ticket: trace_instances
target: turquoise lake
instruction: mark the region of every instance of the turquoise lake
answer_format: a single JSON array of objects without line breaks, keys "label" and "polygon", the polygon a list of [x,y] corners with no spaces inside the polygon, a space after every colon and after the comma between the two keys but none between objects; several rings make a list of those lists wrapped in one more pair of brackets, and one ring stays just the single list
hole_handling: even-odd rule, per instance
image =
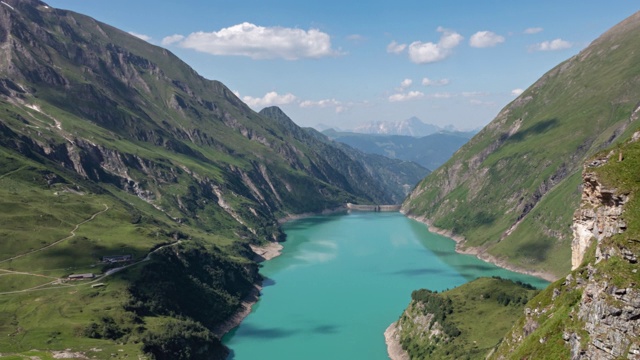
[{"label": "turquoise lake", "polygon": [[455,243],[451,239],[429,232],[426,226],[399,213],[384,213],[365,212],[311,217],[287,223],[284,227],[287,237],[282,255],[264,263],[261,273],[266,277],[261,299],[254,305],[252,313],[235,329],[224,337],[223,343],[232,350],[229,360],[341,359],[388,360],[383,333],[392,322],[396,321],[409,302],[412,291],[421,288],[441,291],[455,287],[481,276],[497,276],[527,282],[540,288],[548,284],[543,280],[502,269],[471,256],[455,253]]}]

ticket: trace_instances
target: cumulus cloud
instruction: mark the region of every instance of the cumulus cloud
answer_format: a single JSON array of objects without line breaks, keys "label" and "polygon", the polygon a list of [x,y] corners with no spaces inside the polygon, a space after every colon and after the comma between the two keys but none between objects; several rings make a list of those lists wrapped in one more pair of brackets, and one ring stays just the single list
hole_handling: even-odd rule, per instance
[{"label": "cumulus cloud", "polygon": [[[296,96],[290,93],[284,94],[281,95],[274,91],[266,93],[263,97],[257,97],[245,96],[241,98],[246,104],[255,109],[257,109],[270,106],[291,104],[297,100]],[[239,93],[234,93],[239,97]]]},{"label": "cumulus cloud", "polygon": [[184,36],[179,34],[173,34],[175,35],[168,36],[163,38],[161,42],[162,46],[166,46],[179,42],[184,39]]},{"label": "cumulus cloud", "polygon": [[329,108],[333,107],[336,113],[341,113],[347,111],[354,103],[348,103],[346,104],[342,102],[332,98],[333,99],[324,99],[316,101],[307,100],[300,102],[299,106],[302,108],[314,108],[312,107],[321,108]]},{"label": "cumulus cloud", "polygon": [[441,61],[445,59],[451,55],[454,48],[458,46],[463,39],[463,37],[459,34],[450,30],[438,27],[437,31],[442,33],[439,43],[414,41],[408,46],[409,57],[411,61],[418,64],[431,63]]},{"label": "cumulus cloud", "polygon": [[151,37],[147,35],[134,32],[129,32],[129,34],[134,36],[145,41],[149,42],[153,39]]},{"label": "cumulus cloud", "polygon": [[479,31],[472,35],[469,42],[470,46],[474,47],[479,48],[493,47],[505,41],[505,38],[502,36],[490,31]]},{"label": "cumulus cloud", "polygon": [[530,46],[529,49],[531,51],[554,51],[566,49],[572,47],[572,43],[558,38],[550,41],[546,41]]},{"label": "cumulus cloud", "polygon": [[534,34],[539,33],[543,31],[543,28],[541,27],[532,27],[524,30],[524,34]]},{"label": "cumulus cloud", "polygon": [[422,79],[422,85],[427,86],[444,86],[449,84],[450,82],[450,80],[445,78],[437,80],[433,80],[426,77]]},{"label": "cumulus cloud", "polygon": [[524,90],[520,88],[516,88],[511,91],[511,94],[514,96],[518,96],[524,92]]},{"label": "cumulus cloud", "polygon": [[420,98],[424,96],[424,93],[423,93],[419,91],[409,91],[411,92],[403,93],[399,93],[389,96],[388,100],[391,102],[399,102],[411,100]]},{"label": "cumulus cloud", "polygon": [[398,54],[403,52],[406,49],[407,45],[405,44],[400,44],[395,41],[392,41],[387,47],[387,52],[390,53]]},{"label": "cumulus cloud", "polygon": [[407,78],[408,79],[404,79],[401,83],[401,88],[406,88],[412,85],[413,81],[412,80]]},{"label": "cumulus cloud", "polygon": [[176,43],[181,47],[216,55],[226,55],[245,56],[255,59],[269,59],[280,58],[288,60],[297,60],[303,58],[319,58],[339,55],[340,53],[332,48],[330,35],[317,29],[304,30],[296,28],[274,27],[265,27],[246,22],[212,32],[195,32],[181,39],[176,35],[165,38],[169,43]]}]

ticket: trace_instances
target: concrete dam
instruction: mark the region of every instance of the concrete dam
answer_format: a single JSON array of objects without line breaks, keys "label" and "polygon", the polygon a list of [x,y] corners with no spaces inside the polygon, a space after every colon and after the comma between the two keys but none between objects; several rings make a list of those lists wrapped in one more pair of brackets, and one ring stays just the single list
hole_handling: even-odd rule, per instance
[{"label": "concrete dam", "polygon": [[395,212],[400,211],[401,205],[379,205],[375,204],[371,205],[362,205],[347,203],[346,206],[348,210],[355,211],[359,211],[382,212]]}]

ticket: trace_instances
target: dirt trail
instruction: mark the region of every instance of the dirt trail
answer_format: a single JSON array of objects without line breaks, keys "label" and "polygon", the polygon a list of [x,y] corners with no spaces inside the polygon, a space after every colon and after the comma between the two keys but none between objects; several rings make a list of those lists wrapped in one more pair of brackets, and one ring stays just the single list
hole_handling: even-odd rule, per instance
[{"label": "dirt trail", "polygon": [[80,226],[91,221],[95,219],[96,216],[109,210],[109,207],[104,203],[105,209],[95,213],[88,219],[81,222],[75,225],[74,229],[70,231],[70,235],[54,242],[41,248],[37,249],[2,260],[0,260],[0,264],[6,262],[20,258],[31,254],[45,250],[58,244],[64,241],[72,238],[76,236],[76,232]]}]

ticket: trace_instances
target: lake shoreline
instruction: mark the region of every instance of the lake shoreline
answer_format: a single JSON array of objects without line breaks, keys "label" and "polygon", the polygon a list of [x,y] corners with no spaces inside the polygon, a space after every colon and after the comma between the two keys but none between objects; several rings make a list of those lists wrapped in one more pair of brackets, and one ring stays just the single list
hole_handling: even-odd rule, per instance
[{"label": "lake shoreline", "polygon": [[455,249],[457,253],[472,255],[483,261],[493,264],[504,269],[519,273],[536,277],[551,282],[558,280],[559,278],[548,272],[530,270],[513,265],[504,260],[487,253],[484,248],[476,247],[464,247],[466,240],[464,237],[454,234],[449,230],[442,229],[435,227],[429,219],[412,215],[403,214],[407,217],[422,223],[426,225],[429,231],[446,237],[453,240],[456,244]]},{"label": "lake shoreline", "polygon": [[397,322],[393,322],[384,332],[385,342],[387,346],[387,351],[388,355],[391,360],[410,360],[410,357],[407,351],[403,349],[400,343],[399,339],[399,335],[397,327]]},{"label": "lake shoreline", "polygon": [[279,225],[281,225],[287,222],[301,219],[316,216],[325,215],[329,215],[344,212],[348,212],[348,208],[345,205],[330,209],[326,209],[320,212],[312,212],[297,214],[289,214],[284,217],[277,219]]},{"label": "lake shoreline", "polygon": [[[466,238],[453,234],[451,231],[438,228],[434,226],[428,218],[409,215],[402,213],[407,217],[425,224],[430,232],[441,235],[450,239],[456,243],[455,251],[458,253],[472,255],[483,261],[493,264],[504,269],[540,278],[550,282],[558,280],[553,274],[543,272],[533,271],[517,267],[493,256],[487,253],[482,248],[471,247],[463,248]],[[399,337],[397,331],[396,322],[393,322],[386,330],[384,334],[388,355],[391,360],[408,360],[410,355],[403,349],[399,341]]]},{"label": "lake shoreline", "polygon": [[[241,324],[241,323],[251,312],[253,305],[259,300],[262,287],[262,280],[258,283],[254,284],[254,286],[247,296],[242,299],[240,309],[224,322],[216,327],[212,332],[221,340],[223,336]],[[284,246],[280,243],[276,242],[272,242],[263,246],[250,245],[251,248],[255,255],[254,261],[261,262],[270,260],[280,255]]]}]

